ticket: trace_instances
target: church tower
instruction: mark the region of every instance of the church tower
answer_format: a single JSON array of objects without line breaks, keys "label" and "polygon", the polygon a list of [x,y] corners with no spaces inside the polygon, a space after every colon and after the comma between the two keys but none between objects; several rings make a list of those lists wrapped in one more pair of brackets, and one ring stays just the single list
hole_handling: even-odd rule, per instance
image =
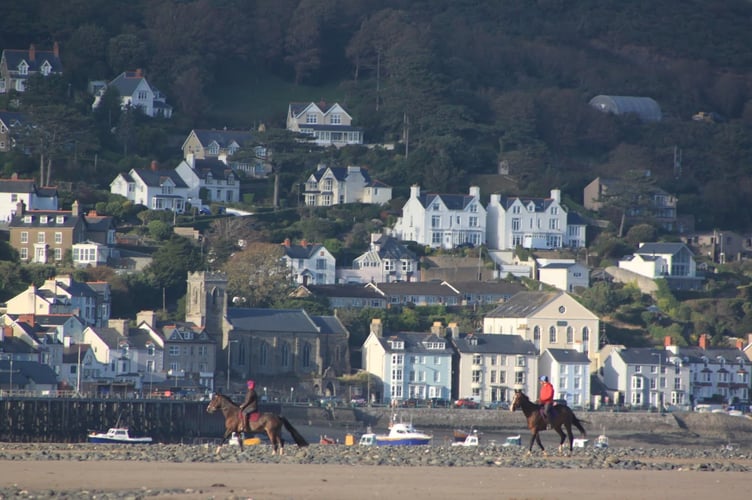
[{"label": "church tower", "polygon": [[208,335],[215,340],[222,338],[224,318],[227,312],[227,286],[228,282],[226,274],[222,272],[199,271],[192,273],[188,273],[185,320],[204,327]]}]

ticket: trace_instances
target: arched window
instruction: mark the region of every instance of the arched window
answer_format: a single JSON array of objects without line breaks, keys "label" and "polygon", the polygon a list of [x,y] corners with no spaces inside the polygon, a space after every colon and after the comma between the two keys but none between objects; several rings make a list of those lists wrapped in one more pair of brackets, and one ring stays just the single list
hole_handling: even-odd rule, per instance
[{"label": "arched window", "polygon": [[549,329],[549,343],[553,343],[552,344],[557,342],[557,334],[556,327],[554,326],[550,326]]},{"label": "arched window", "polygon": [[289,345],[287,342],[283,342],[281,346],[281,366],[286,367],[290,366],[290,350]]},{"label": "arched window", "polygon": [[259,350],[259,364],[263,366],[267,365],[268,347],[266,343],[262,343]]},{"label": "arched window", "polygon": [[566,332],[566,340],[567,344],[573,344],[574,342],[574,330],[572,326],[568,326]]},{"label": "arched window", "polygon": [[309,367],[311,363],[311,349],[310,344],[306,343],[303,347],[302,356],[302,366],[305,367]]},{"label": "arched window", "polygon": [[533,329],[533,338],[534,342],[539,342],[540,340],[541,335],[541,331],[539,326],[535,326]]},{"label": "arched window", "polygon": [[589,329],[586,325],[582,329],[582,341],[586,349],[587,349],[588,344],[589,342],[589,338],[590,334]]}]

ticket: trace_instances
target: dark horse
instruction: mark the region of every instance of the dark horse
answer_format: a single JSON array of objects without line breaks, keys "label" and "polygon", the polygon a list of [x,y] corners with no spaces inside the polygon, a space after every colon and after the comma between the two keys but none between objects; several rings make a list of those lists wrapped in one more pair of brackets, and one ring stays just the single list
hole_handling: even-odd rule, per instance
[{"label": "dark horse", "polygon": [[[297,445],[303,447],[309,445],[304,437],[295,429],[285,417],[266,412],[260,414],[258,420],[248,422],[248,430],[250,434],[266,432],[272,446],[274,455],[279,449],[280,455],[284,454],[284,441],[281,434],[282,426],[289,432]],[[208,413],[213,413],[219,408],[225,418],[225,432],[222,441],[216,450],[218,454],[221,447],[235,431],[240,437],[239,444],[242,452],[244,436],[239,432],[242,415],[239,407],[228,397],[216,391],[207,407]]]},{"label": "dark horse", "polygon": [[[541,442],[539,433],[547,428],[547,423],[540,411],[543,406],[532,402],[521,390],[515,390],[515,394],[513,402],[511,406],[511,411],[521,409],[525,416],[531,433],[531,439],[529,447],[529,453],[531,453],[533,445],[536,441],[541,450],[546,452]],[[556,405],[552,410],[551,426],[560,436],[559,452],[563,451],[563,446],[566,438],[568,437],[569,443],[569,450],[571,453],[573,446],[573,442],[572,425],[576,426],[584,438],[586,433],[581,421],[576,417],[571,409],[565,405]],[[562,427],[563,425],[566,429],[566,437]]]}]

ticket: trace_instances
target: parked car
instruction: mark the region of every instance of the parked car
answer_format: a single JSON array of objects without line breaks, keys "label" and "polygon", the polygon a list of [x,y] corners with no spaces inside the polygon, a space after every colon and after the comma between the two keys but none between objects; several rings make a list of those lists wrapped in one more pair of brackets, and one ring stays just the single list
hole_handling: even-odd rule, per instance
[{"label": "parked car", "polygon": [[479,409],[479,403],[469,398],[463,398],[455,401],[454,405],[456,408]]},{"label": "parked car", "polygon": [[492,409],[509,410],[510,408],[509,403],[505,401],[493,401],[485,405],[486,410],[487,409]]},{"label": "parked car", "polygon": [[449,408],[451,405],[451,401],[446,399],[438,398],[431,398],[427,400],[427,406],[434,408]]}]

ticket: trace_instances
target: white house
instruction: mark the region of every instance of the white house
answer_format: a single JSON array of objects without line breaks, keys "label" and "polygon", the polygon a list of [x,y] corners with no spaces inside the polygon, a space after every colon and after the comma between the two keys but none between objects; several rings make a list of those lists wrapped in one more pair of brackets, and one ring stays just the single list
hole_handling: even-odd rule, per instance
[{"label": "white house", "polygon": [[471,186],[468,195],[421,193],[420,186],[412,186],[410,197],[402,208],[402,214],[391,231],[391,235],[402,241],[413,241],[430,247],[450,249],[462,244],[481,245],[486,243],[486,212],[480,201],[480,187]]},{"label": "white house", "polygon": [[109,83],[98,90],[91,108],[96,108],[100,105],[102,97],[108,88],[116,89],[120,97],[121,108],[126,109],[130,107],[137,108],[150,117],[159,117],[170,118],[172,114],[172,107],[166,103],[166,98],[160,91],[148,83],[141,69],[134,71],[124,71]]},{"label": "white house", "polygon": [[584,223],[580,217],[573,217],[571,233],[568,224],[568,212],[561,202],[561,190],[553,189],[549,198],[503,197],[499,194],[492,194],[487,209],[487,236],[489,248],[503,250],[513,249],[519,246],[531,249],[552,249],[566,247],[585,247]]},{"label": "white house", "polygon": [[531,341],[541,353],[547,349],[555,348],[580,349],[586,353],[591,362],[590,371],[595,371],[599,366],[599,342],[600,322],[598,317],[565,292],[519,292],[487,314],[483,320],[483,332],[490,334],[520,335],[525,339]]},{"label": "white house", "polygon": [[380,397],[374,394],[372,399],[387,403],[401,401],[412,398],[419,399],[435,398],[446,399],[451,398],[452,378],[452,350],[446,338],[433,328],[431,332],[405,332],[385,333],[380,318],[374,318],[371,323],[370,332],[362,347],[362,368],[383,383],[383,393]]},{"label": "white house", "polygon": [[111,193],[124,196],[135,204],[142,205],[153,210],[169,210],[179,213],[183,213],[190,190],[188,186],[176,170],[162,170],[158,169],[156,162],[152,162],[151,169],[132,169],[127,173],[120,173],[110,184]]},{"label": "white house", "polygon": [[352,118],[339,103],[328,104],[324,102],[314,103],[293,102],[289,104],[286,125],[287,130],[312,136],[316,144],[323,146],[340,146],[363,144],[363,132],[362,128],[352,126]]},{"label": "white house", "polygon": [[538,362],[538,368],[540,375],[547,375],[554,388],[557,399],[565,399],[570,407],[589,407],[591,402],[590,389],[590,372],[589,368],[590,362],[586,354],[576,349],[566,349],[553,348],[544,350]]},{"label": "white house", "polygon": [[537,266],[538,280],[549,285],[568,292],[573,292],[578,288],[589,288],[589,269],[585,266],[569,259],[538,259]]},{"label": "white house", "polygon": [[62,75],[63,71],[58,42],[54,42],[52,50],[38,50],[34,44],[29,45],[29,49],[4,49],[0,58],[0,93],[5,93],[13,90],[23,93],[26,89],[26,83],[29,76],[37,74],[44,76],[55,75]]},{"label": "white house", "polygon": [[637,251],[633,254],[625,257],[618,262],[618,267],[652,279],[665,278],[672,289],[695,289],[701,286],[702,278],[697,276],[696,269],[696,263],[692,251],[683,243],[668,243],[658,242],[656,243],[641,243]]},{"label": "white house", "polygon": [[22,201],[27,210],[47,210],[54,211],[58,210],[58,196],[57,189],[53,187],[39,187],[33,179],[19,179],[17,174],[13,174],[10,179],[0,179],[0,221],[10,221],[17,211],[18,203]]},{"label": "white house", "polygon": [[311,244],[302,239],[299,245],[291,244],[290,240],[286,239],[283,244],[284,253],[283,258],[290,270],[294,283],[305,285],[312,284],[316,285],[335,284],[336,280],[336,261],[333,255],[321,244]]},{"label": "white house", "polygon": [[305,184],[304,199],[307,206],[328,206],[349,203],[361,203],[386,204],[391,200],[392,188],[377,180],[372,180],[367,170],[358,166],[338,167],[329,167],[323,164],[319,164],[316,171],[310,175]]},{"label": "white house", "polygon": [[672,405],[686,410],[691,403],[691,379],[689,364],[680,357],[667,350],[648,348],[616,348],[604,359],[600,377],[611,400],[617,405],[627,405],[640,409],[652,407],[660,408]]},{"label": "white house", "polygon": [[458,362],[456,372],[457,387],[455,392],[458,398],[469,397],[483,404],[498,401],[512,401],[515,388],[521,390],[527,394],[537,394],[538,362],[538,351],[532,343],[518,335],[493,335],[469,333],[464,335],[457,335],[458,331],[456,325],[450,324],[449,329],[452,333],[452,342],[457,353]]},{"label": "white house", "polygon": [[[225,163],[224,158],[198,159],[190,154],[175,168],[176,172],[187,186],[187,199],[193,207],[211,203],[235,203],[240,201],[240,181],[232,168]],[[200,199],[201,188],[205,189],[206,199]]]},{"label": "white house", "polygon": [[365,283],[372,282],[376,283],[402,281],[415,281],[419,279],[418,259],[416,255],[393,237],[374,233],[371,237],[369,250],[357,257],[353,262],[352,269],[348,270],[342,269],[337,270],[338,281],[352,283]]}]

